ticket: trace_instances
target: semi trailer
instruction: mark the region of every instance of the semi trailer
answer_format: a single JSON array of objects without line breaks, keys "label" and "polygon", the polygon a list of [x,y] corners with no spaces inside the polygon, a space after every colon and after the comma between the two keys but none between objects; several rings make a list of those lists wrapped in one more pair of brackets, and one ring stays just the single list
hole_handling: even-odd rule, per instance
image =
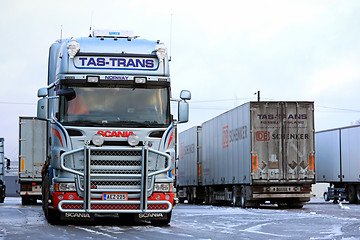
[{"label": "semi trailer", "polygon": [[177,191],[180,203],[186,200],[190,203],[223,204],[230,204],[243,207],[255,207],[265,202],[276,203],[280,206],[301,207],[310,199],[311,185],[315,183],[314,114],[314,102],[248,102],[205,122],[199,126],[193,127],[179,134],[179,150]]},{"label": "semi trailer", "polygon": [[[45,138],[35,144],[46,148],[46,155],[42,160],[42,206],[46,218],[51,224],[64,220],[93,220],[97,214],[116,214],[123,218],[132,218],[149,221],[155,224],[166,224],[170,222],[175,197],[172,172],[175,158],[174,139],[174,125],[188,121],[189,108],[187,100],[191,99],[191,93],[186,90],[181,91],[179,100],[171,98],[169,63],[166,46],[159,41],[151,41],[139,38],[129,31],[94,30],[89,37],[61,39],[51,45],[49,53],[47,86],[38,90],[37,120],[45,121]],[[170,110],[170,100],[178,102],[178,110],[177,121],[173,117]]]},{"label": "semi trailer", "polygon": [[20,194],[22,201],[22,205],[36,204],[37,200],[42,200],[42,176],[41,172],[44,161],[46,158],[46,147],[44,143],[46,143],[47,137],[46,121],[38,119],[34,117],[19,117],[19,165],[18,182],[20,186]]},{"label": "semi trailer", "polygon": [[6,189],[5,180],[5,160],[6,162],[4,155],[4,138],[0,138],[0,203],[3,203],[5,198]]},{"label": "semi trailer", "polygon": [[316,162],[317,173],[316,178],[318,183],[329,183],[331,187],[323,194],[326,201],[332,200],[336,202],[340,200],[346,200],[352,203],[360,203],[360,151],[359,147],[360,141],[360,126],[357,125],[316,132],[315,136],[317,161]]}]

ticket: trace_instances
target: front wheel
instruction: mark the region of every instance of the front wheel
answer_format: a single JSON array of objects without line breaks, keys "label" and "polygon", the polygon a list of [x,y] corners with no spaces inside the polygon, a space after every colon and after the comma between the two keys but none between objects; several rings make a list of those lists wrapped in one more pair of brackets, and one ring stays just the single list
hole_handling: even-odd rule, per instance
[{"label": "front wheel", "polygon": [[50,208],[49,203],[51,199],[50,194],[49,188],[50,188],[49,176],[47,173],[44,177],[43,175],[42,188],[42,206],[44,213],[45,217],[50,224],[58,224],[60,221],[60,212],[56,210]]}]

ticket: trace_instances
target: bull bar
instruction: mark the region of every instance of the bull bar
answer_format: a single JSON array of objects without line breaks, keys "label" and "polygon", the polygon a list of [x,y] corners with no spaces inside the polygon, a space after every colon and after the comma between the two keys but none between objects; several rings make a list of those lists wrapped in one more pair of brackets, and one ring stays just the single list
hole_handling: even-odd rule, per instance
[{"label": "bull bar", "polygon": [[[83,147],[65,152],[61,155],[60,162],[60,169],[76,175],[78,178],[83,177],[84,181],[84,188],[78,187],[83,193],[83,200],[63,200],[59,202],[58,207],[61,212],[108,213],[166,213],[172,211],[172,204],[168,201],[162,200],[156,201],[152,200],[148,200],[148,193],[152,191],[154,184],[154,176],[166,172],[170,170],[171,166],[171,159],[170,155],[150,148],[146,146],[140,147],[124,147],[120,148],[112,147],[95,147],[86,145]],[[140,199],[138,200],[115,201],[101,200],[91,200],[91,193],[102,192],[125,192],[121,189],[91,189],[91,179],[94,177],[108,177],[108,174],[95,174],[90,172],[91,168],[91,150],[112,151],[141,152],[141,174],[111,174],[112,177],[135,178],[140,179],[142,188],[126,189],[126,192],[136,193],[140,193]],[[84,154],[84,172],[69,168],[65,166],[65,157],[82,151]],[[148,156],[150,152],[163,157],[167,160],[167,164],[162,169],[149,172],[148,165]],[[92,209],[91,205],[132,205],[139,206],[138,209]],[[64,209],[63,204],[82,204],[82,209]],[[148,209],[148,205],[167,205],[167,209]],[[149,178],[151,178],[150,185],[149,184]]]}]

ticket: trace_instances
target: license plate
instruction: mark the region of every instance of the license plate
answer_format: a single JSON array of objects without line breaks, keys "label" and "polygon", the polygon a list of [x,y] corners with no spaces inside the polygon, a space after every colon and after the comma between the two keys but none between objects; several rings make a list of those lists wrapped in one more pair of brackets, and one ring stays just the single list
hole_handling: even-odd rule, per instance
[{"label": "license plate", "polygon": [[124,201],[128,200],[128,194],[126,193],[104,193],[103,196],[103,200],[116,201]]}]

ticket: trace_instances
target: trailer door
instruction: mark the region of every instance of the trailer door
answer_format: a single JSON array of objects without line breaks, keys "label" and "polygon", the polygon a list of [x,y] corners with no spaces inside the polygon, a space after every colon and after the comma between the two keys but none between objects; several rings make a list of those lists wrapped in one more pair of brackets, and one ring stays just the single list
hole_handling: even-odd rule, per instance
[{"label": "trailer door", "polygon": [[289,183],[303,181],[308,181],[312,182],[314,179],[314,132],[313,109],[313,103],[307,102],[253,102],[251,107],[252,135],[252,154],[251,158],[252,164],[252,178],[254,182],[263,183]]}]

